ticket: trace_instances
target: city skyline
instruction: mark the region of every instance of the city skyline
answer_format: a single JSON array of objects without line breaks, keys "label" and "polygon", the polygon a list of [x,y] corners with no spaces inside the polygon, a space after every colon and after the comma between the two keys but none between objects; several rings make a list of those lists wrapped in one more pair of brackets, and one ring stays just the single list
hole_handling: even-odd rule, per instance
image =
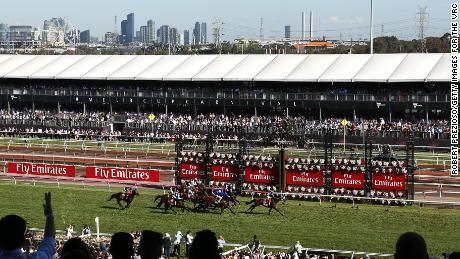
[{"label": "city skyline", "polygon": [[[256,0],[246,3],[241,0],[237,0],[230,3],[213,2],[209,0],[198,0],[191,2],[179,0],[175,4],[165,2],[153,3],[143,0],[137,1],[136,5],[128,9],[122,10],[117,3],[122,2],[118,0],[109,1],[105,0],[94,2],[82,0],[77,3],[65,3],[55,0],[46,0],[39,3],[31,0],[27,10],[21,10],[22,5],[16,2],[9,2],[2,4],[4,8],[0,12],[0,23],[6,23],[10,25],[30,25],[41,28],[44,20],[54,17],[67,17],[73,25],[82,31],[90,29],[91,35],[103,39],[104,33],[114,31],[114,16],[123,17],[130,13],[135,13],[134,32],[139,30],[140,26],[145,25],[148,20],[153,20],[158,28],[162,25],[168,25],[177,29],[182,32],[186,30],[193,30],[195,22],[206,22],[211,36],[213,19],[219,17],[224,23],[224,39],[227,40],[241,37],[258,40],[260,32],[260,17],[264,22],[263,31],[265,40],[277,39],[284,37],[284,27],[290,24],[292,37],[297,39],[301,35],[301,12],[304,11],[308,14],[310,10],[314,12],[314,24],[313,33],[316,38],[342,38],[367,39],[369,35],[369,0],[350,0],[345,3],[339,0],[331,0],[326,3],[321,3],[310,1],[301,5],[295,0],[287,0],[280,2],[270,0],[266,1]],[[426,6],[429,13],[427,36],[440,36],[449,30],[448,15],[450,2],[446,0],[433,1],[423,0],[411,0],[400,2],[393,0],[374,0],[374,37],[392,35],[405,39],[417,38],[416,15],[420,6]],[[307,30],[309,30],[309,22],[307,18]],[[208,43],[213,41],[208,35]],[[394,9],[395,4],[401,8]],[[94,7],[88,9],[89,4]],[[122,29],[118,23],[118,30]]]}]

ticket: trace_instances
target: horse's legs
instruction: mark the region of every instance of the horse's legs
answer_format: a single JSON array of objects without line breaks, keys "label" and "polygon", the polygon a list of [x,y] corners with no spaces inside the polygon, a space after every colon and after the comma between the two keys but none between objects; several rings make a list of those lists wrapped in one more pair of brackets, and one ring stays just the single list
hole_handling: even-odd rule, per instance
[{"label": "horse's legs", "polygon": [[229,207],[227,208],[233,213],[231,214],[236,215],[236,213],[231,209],[233,208]]},{"label": "horse's legs", "polygon": [[273,207],[270,207],[269,210],[269,215],[271,215],[271,211]]},{"label": "horse's legs", "polygon": [[273,207],[273,209],[274,209],[283,216],[285,215],[279,211],[276,207]]},{"label": "horse's legs", "polygon": [[120,201],[121,200],[117,199],[117,202],[120,208],[124,207],[123,206]]}]

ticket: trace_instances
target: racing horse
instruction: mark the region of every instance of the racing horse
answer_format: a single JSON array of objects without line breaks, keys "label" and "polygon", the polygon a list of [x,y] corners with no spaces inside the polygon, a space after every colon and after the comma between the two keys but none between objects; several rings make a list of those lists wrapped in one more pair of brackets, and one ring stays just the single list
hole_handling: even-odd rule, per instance
[{"label": "racing horse", "polygon": [[186,207],[184,201],[185,200],[180,200],[174,201],[174,200],[171,195],[172,194],[162,194],[164,195],[159,195],[154,199],[154,203],[156,203],[158,199],[159,201],[156,207],[159,208],[163,205],[164,205],[164,212],[167,212],[168,209],[174,212],[174,213],[178,213],[172,208],[181,208],[183,213],[185,209],[186,210],[189,211],[189,208]]},{"label": "racing horse", "polygon": [[[121,210],[122,209],[129,208],[130,205],[134,199],[134,197],[139,195],[139,192],[135,189],[129,193],[125,195],[124,194],[123,192],[119,192],[112,195],[111,194],[110,198],[107,200],[110,201],[115,198],[116,198],[118,204]],[[124,208],[120,201],[124,201],[126,204],[126,206]]]},{"label": "racing horse", "polygon": [[217,198],[211,195],[204,195],[194,201],[198,206],[194,209],[198,210],[202,209],[205,210],[209,208],[216,209],[220,209],[220,214],[222,214],[225,209],[229,209],[231,213],[235,215],[235,213],[232,209],[229,201],[225,199],[221,199],[217,204],[216,199]]},{"label": "racing horse", "polygon": [[285,215],[279,211],[276,207],[279,202],[282,201],[284,205],[285,201],[285,196],[281,194],[281,197],[274,196],[273,198],[269,199],[270,198],[265,198],[253,199],[250,201],[245,203],[248,205],[252,204],[247,210],[248,213],[251,213],[256,207],[261,206],[268,208],[269,208],[269,215],[271,214],[272,208],[283,216]]}]

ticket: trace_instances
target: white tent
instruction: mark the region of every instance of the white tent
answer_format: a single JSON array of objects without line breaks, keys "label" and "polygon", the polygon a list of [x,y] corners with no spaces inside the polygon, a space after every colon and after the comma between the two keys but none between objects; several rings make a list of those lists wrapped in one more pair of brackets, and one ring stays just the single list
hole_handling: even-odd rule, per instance
[{"label": "white tent", "polygon": [[12,55],[0,55],[0,78],[60,79],[89,80],[144,80],[167,81],[241,81],[304,82],[444,82],[450,81],[451,54],[438,53],[434,54],[414,53],[409,54],[401,53],[399,54],[349,54],[281,55],[190,55],[118,56],[90,55],[80,56],[76,55],[58,56]]}]

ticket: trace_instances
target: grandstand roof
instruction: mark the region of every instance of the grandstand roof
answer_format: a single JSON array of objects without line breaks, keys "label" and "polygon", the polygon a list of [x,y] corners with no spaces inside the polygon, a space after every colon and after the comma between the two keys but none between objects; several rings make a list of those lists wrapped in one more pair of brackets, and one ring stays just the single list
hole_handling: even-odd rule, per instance
[{"label": "grandstand roof", "polygon": [[93,56],[45,56],[23,55],[0,55],[0,78],[60,79],[97,80],[145,80],[168,81],[289,81],[300,82],[450,82],[450,63],[451,55],[447,53],[425,54],[403,54],[323,54],[307,55],[303,54],[289,55],[179,55],[151,56],[109,56],[105,55]]}]

